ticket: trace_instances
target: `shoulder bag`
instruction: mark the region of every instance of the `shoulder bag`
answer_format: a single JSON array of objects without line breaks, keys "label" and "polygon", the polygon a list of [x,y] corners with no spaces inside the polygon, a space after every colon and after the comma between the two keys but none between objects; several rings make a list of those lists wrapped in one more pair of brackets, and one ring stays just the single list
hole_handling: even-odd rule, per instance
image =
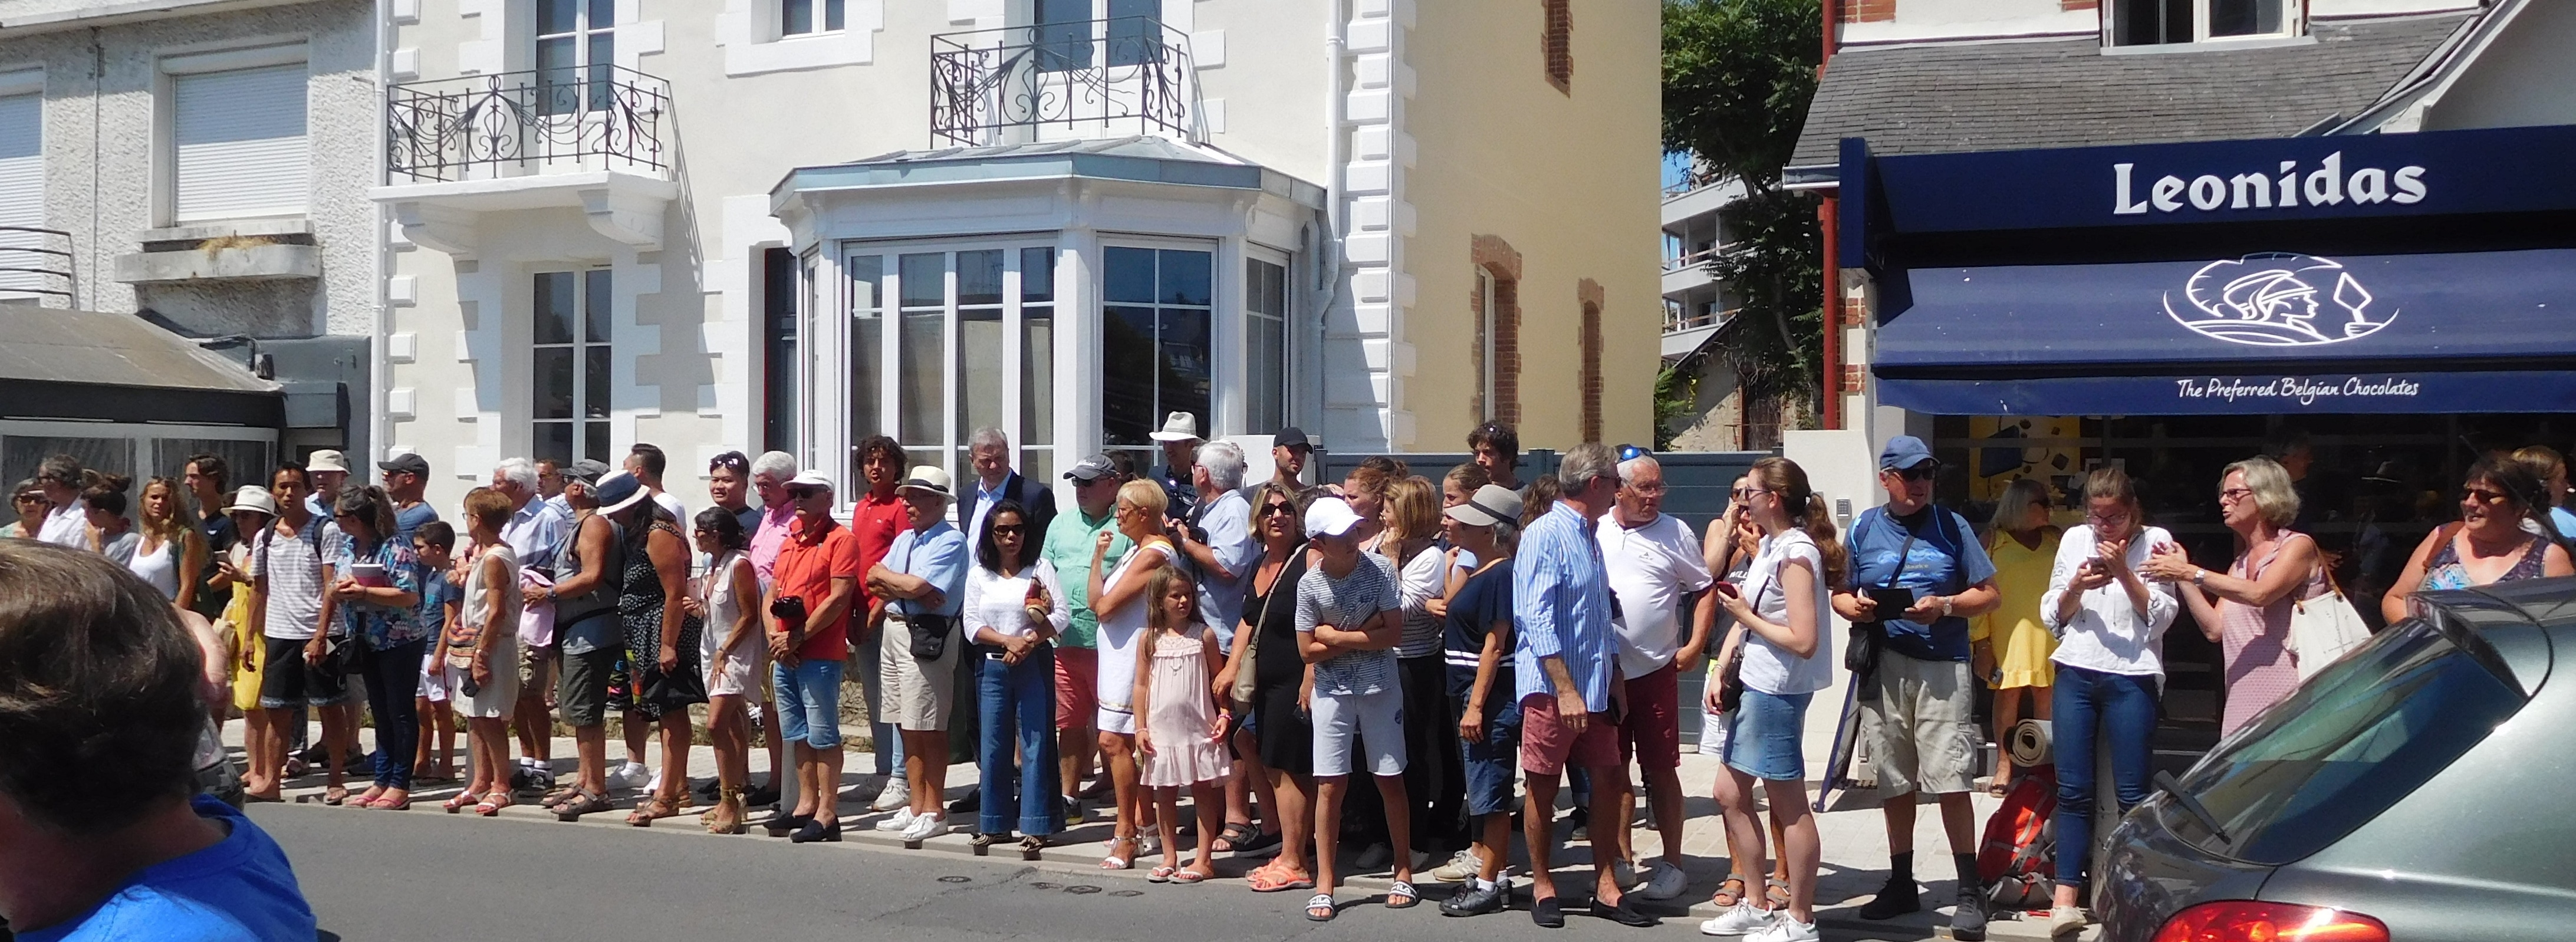
[{"label": "shoulder bag", "polygon": [[2328,569],[2324,574],[2328,591],[2315,597],[2294,601],[2285,646],[2293,655],[2298,676],[2302,682],[2371,639],[2371,632],[2354,605],[2341,589]]},{"label": "shoulder bag", "polygon": [[[909,634],[909,652],[917,661],[935,661],[943,656],[957,621],[955,616],[904,612],[902,616]],[[899,571],[907,570],[915,545],[907,545],[905,561],[899,565]]]}]

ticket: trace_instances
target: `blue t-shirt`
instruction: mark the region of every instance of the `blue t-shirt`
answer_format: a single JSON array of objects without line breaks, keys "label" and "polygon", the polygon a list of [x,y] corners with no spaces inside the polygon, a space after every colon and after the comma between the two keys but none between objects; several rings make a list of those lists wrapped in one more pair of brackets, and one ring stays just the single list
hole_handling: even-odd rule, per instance
[{"label": "blue t-shirt", "polygon": [[157,942],[265,942],[314,939],[318,927],[284,852],[265,832],[222,801],[201,794],[193,800],[192,810],[229,828],[227,838],[196,853],[143,869],[87,914],[54,926],[18,933],[19,942],[118,942],[147,939]]},{"label": "blue t-shirt", "polygon": [[[1882,508],[1870,508],[1854,523],[1850,536],[1852,584],[1857,589],[1896,587],[1916,590],[1916,595],[1954,595],[1993,577],[1996,568],[1964,518],[1946,509],[1931,507],[1908,520],[1891,516]],[[1893,619],[1883,622],[1887,650],[1920,660],[1965,662],[1970,660],[1969,625],[1965,617],[1948,617],[1928,624]],[[1897,555],[1906,554],[1900,569]]]},{"label": "blue t-shirt", "polygon": [[395,512],[396,526],[396,538],[408,545],[420,526],[439,519],[434,506],[426,501],[412,506],[397,508]]},{"label": "blue t-shirt", "polygon": [[452,583],[446,571],[429,571],[422,581],[419,619],[425,631],[424,637],[431,639],[434,647],[436,639],[442,635],[446,626],[446,604],[460,599],[460,589]]},{"label": "blue t-shirt", "polygon": [[[1449,605],[1444,632],[1444,652],[1450,697],[1462,703],[1469,698],[1491,627],[1498,622],[1509,623],[1513,616],[1513,561],[1506,558],[1491,568],[1469,576]],[[1486,699],[1489,706],[1512,698],[1516,690],[1512,652],[1507,648],[1502,655]]]},{"label": "blue t-shirt", "polygon": [[906,529],[897,535],[887,552],[883,563],[892,571],[921,578],[944,594],[942,604],[927,611],[918,601],[898,600],[891,604],[898,613],[956,617],[962,609],[965,577],[970,562],[965,536],[953,526],[943,521],[924,531]]}]

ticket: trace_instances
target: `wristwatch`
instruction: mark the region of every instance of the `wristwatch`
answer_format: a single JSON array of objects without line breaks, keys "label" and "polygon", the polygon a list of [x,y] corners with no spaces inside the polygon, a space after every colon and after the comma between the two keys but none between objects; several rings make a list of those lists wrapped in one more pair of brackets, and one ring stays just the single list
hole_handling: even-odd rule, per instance
[{"label": "wristwatch", "polygon": [[2205,568],[2195,567],[2191,579],[2192,583],[2196,586],[2205,586],[2205,579],[2209,572]]},{"label": "wristwatch", "polygon": [[1940,598],[1943,615],[1945,617],[1952,617],[1954,614],[1954,597],[1946,596]]}]

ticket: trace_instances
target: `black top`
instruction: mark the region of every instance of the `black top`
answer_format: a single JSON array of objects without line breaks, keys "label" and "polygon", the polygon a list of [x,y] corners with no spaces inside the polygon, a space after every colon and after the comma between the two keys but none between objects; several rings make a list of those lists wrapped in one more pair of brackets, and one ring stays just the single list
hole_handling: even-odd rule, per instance
[{"label": "black top", "polygon": [[1296,586],[1307,569],[1305,547],[1300,545],[1272,583],[1268,593],[1257,593],[1258,585],[1248,585],[1244,610],[1246,619],[1257,619],[1258,640],[1255,655],[1255,690],[1261,691],[1284,685],[1292,689],[1303,683],[1305,663],[1300,652],[1300,639],[1295,629]]},{"label": "black top", "polygon": [[[1444,655],[1447,659],[1450,696],[1461,701],[1468,699],[1475,680],[1478,663],[1493,623],[1513,619],[1513,561],[1507,558],[1469,577],[1449,605],[1444,634]],[[1487,697],[1489,705],[1498,693],[1507,702],[1516,694],[1512,651],[1504,651]]]}]

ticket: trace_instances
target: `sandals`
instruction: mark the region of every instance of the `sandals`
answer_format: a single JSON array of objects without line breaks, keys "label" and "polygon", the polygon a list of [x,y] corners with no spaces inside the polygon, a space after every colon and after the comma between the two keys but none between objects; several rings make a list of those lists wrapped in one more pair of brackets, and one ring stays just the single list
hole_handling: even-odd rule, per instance
[{"label": "sandals", "polygon": [[640,803],[631,812],[625,823],[637,827],[650,827],[653,820],[674,817],[681,813],[678,803],[670,799],[659,796],[652,796]]},{"label": "sandals", "polygon": [[411,798],[407,793],[402,799],[394,800],[380,797],[364,805],[368,810],[385,811],[407,811],[413,802]]},{"label": "sandals", "polygon": [[1331,921],[1337,911],[1331,894],[1319,893],[1310,897],[1305,908],[1306,917],[1311,921],[1320,922]]},{"label": "sandals", "polygon": [[1389,888],[1385,904],[1386,908],[1397,909],[1411,908],[1420,902],[1420,894],[1409,882],[1402,880],[1394,880]]},{"label": "sandals", "polygon": [[1179,870],[1171,866],[1163,865],[1154,867],[1148,874],[1147,878],[1150,883],[1168,883]]},{"label": "sandals", "polygon": [[1766,881],[1766,897],[1767,908],[1774,910],[1785,910],[1791,905],[1791,897],[1787,884],[1782,880],[1774,878]]},{"label": "sandals", "polygon": [[466,792],[460,793],[441,803],[441,809],[448,814],[457,814],[468,807],[475,806],[483,800],[484,796]]},{"label": "sandals", "polygon": [[586,814],[613,810],[613,805],[603,796],[585,791],[579,791],[572,797],[552,808],[560,822],[574,822]]},{"label": "sandals", "polygon": [[[1119,838],[1108,842],[1113,850],[1099,863],[1099,869],[1108,870],[1121,870],[1132,869],[1137,841],[1133,838]],[[1129,856],[1119,856],[1115,850],[1122,843],[1130,848]]]},{"label": "sandals", "polygon": [[1173,873],[1170,878],[1171,883],[1185,885],[1200,883],[1214,878],[1215,874],[1211,872],[1203,872],[1193,868],[1183,868]]},{"label": "sandals", "polygon": [[333,806],[342,806],[347,802],[350,793],[345,786],[333,785],[326,788],[323,797],[323,804]]},{"label": "sandals", "polygon": [[1255,892],[1266,893],[1315,888],[1316,883],[1311,877],[1290,873],[1279,869],[1263,868],[1248,875],[1248,885]]},{"label": "sandals", "polygon": [[566,784],[546,793],[539,804],[542,808],[553,809],[573,799],[581,791],[576,784]]},{"label": "sandals", "polygon": [[1247,822],[1233,822],[1225,825],[1217,839],[1224,842],[1224,846],[1211,846],[1211,853],[1223,853],[1238,852],[1249,849],[1251,844],[1261,836],[1259,830]]},{"label": "sandals", "polygon": [[1039,835],[1026,835],[1019,843],[1019,847],[1024,854],[1036,854],[1048,845],[1046,837]]},{"label": "sandals", "polygon": [[490,818],[497,817],[500,810],[513,806],[517,803],[506,790],[496,789],[475,806],[475,813],[479,816]]}]

